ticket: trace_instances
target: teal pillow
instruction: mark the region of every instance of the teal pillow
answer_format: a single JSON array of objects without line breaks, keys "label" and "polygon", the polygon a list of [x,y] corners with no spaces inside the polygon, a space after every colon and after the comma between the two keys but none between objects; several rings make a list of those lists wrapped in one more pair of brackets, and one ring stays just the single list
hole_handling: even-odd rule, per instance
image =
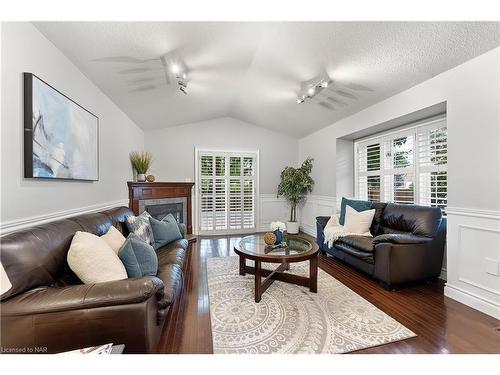
[{"label": "teal pillow", "polygon": [[177,223],[177,221],[174,216],[170,213],[168,214],[164,217],[163,217],[161,221],[167,223]]},{"label": "teal pillow", "polygon": [[341,207],[339,219],[339,223],[344,226],[345,219],[346,207],[347,205],[351,207],[357,211],[360,212],[371,209],[372,207],[372,202],[369,201],[357,200],[348,199],[343,197],[341,203]]},{"label": "teal pillow", "polygon": [[128,277],[131,278],[147,276],[156,276],[158,269],[158,258],[152,246],[146,243],[132,233],[127,238],[125,242],[119,250],[118,253],[118,257],[122,262],[126,270]]},{"label": "teal pillow", "polygon": [[161,247],[175,240],[182,239],[182,235],[176,222],[175,223],[167,222],[160,221],[151,217],[149,218],[154,237],[153,248],[156,250]]}]

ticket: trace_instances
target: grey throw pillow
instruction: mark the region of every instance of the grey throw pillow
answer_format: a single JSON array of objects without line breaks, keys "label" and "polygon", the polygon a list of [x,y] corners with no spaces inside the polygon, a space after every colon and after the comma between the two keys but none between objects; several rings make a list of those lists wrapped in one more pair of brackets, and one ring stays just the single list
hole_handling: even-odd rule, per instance
[{"label": "grey throw pillow", "polygon": [[117,253],[118,257],[122,262],[129,278],[148,276],[156,276],[158,269],[158,261],[157,256],[152,246],[144,242],[135,235],[131,233]]},{"label": "grey throw pillow", "polygon": [[152,247],[156,250],[161,247],[175,240],[182,239],[182,235],[176,222],[174,223],[160,221],[150,217],[149,219],[153,233],[154,242]]},{"label": "grey throw pillow", "polygon": [[161,221],[167,223],[177,223],[177,221],[174,216],[170,213],[166,215]]},{"label": "grey throw pillow", "polygon": [[154,240],[153,234],[149,220],[152,216],[145,210],[141,215],[137,216],[133,216],[127,217],[126,222],[127,227],[130,232],[133,233],[140,239],[148,244],[153,244]]}]

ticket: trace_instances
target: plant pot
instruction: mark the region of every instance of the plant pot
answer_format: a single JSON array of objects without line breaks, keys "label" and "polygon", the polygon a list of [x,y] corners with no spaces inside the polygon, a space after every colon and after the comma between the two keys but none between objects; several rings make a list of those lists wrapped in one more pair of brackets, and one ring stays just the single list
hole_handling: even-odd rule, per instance
[{"label": "plant pot", "polygon": [[299,223],[297,222],[292,222],[288,221],[286,224],[287,233],[290,234],[298,234],[299,232]]},{"label": "plant pot", "polygon": [[146,175],[144,174],[137,174],[137,181],[140,182],[145,182],[146,180]]}]

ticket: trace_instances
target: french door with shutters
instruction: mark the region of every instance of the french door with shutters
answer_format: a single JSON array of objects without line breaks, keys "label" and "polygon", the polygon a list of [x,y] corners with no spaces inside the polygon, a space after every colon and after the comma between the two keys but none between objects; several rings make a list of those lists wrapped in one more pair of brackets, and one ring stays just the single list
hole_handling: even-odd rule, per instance
[{"label": "french door with shutters", "polygon": [[257,152],[230,152],[197,150],[196,154],[197,172],[197,194],[198,230],[199,234],[239,233],[254,231],[256,227],[257,168],[258,164]]}]

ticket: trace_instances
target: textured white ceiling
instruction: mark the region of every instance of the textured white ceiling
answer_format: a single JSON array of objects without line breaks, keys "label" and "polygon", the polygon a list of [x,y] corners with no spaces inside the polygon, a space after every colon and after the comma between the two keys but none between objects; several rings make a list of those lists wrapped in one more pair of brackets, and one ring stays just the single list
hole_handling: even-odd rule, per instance
[{"label": "textured white ceiling", "polygon": [[[500,45],[500,23],[486,22],[281,22],[277,23],[175,22],[36,22],[35,26],[65,54],[131,118],[144,129],[154,129],[228,116],[299,137],[308,134],[449,69]],[[189,95],[185,96],[173,85],[167,86],[159,56],[173,52],[183,58],[189,70]],[[322,92],[318,99],[298,105],[296,101],[300,83],[320,73],[325,68],[335,84]],[[325,101],[334,106],[334,110],[319,105],[318,101]]]}]

